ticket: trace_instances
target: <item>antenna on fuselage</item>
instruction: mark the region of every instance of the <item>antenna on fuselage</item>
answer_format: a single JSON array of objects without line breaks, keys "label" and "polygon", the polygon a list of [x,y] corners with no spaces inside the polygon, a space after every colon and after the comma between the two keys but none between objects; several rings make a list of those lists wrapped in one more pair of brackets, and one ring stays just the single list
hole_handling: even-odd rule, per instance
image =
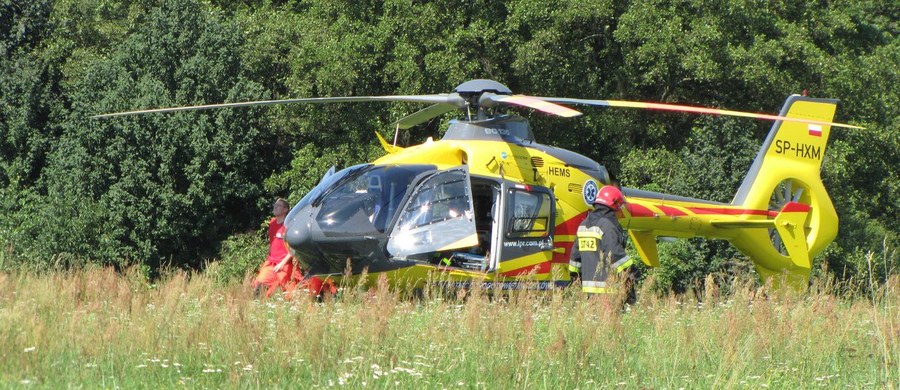
[{"label": "antenna on fuselage", "polygon": [[394,145],[396,147],[398,140],[398,138],[400,127],[399,121],[396,126],[395,131],[393,143],[393,147]]},{"label": "antenna on fuselage", "polygon": [[485,108],[481,106],[479,106],[478,111],[478,120],[484,120],[488,118]]}]

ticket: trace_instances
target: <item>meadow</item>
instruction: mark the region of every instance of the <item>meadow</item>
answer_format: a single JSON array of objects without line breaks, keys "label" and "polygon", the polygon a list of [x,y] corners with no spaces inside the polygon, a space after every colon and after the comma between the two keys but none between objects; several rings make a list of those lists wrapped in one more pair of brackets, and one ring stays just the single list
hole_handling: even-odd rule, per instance
[{"label": "meadow", "polygon": [[382,284],[372,288],[345,286],[339,296],[319,303],[306,297],[256,299],[246,283],[221,284],[202,273],[173,272],[151,283],[138,272],[97,268],[48,274],[0,273],[0,388],[60,388],[299,388],[325,387],[372,388],[882,388],[900,385],[900,320],[898,309],[900,281],[896,278],[873,284],[870,292],[838,293],[836,287],[823,282],[804,294],[770,293],[743,281],[721,289],[713,286],[688,296],[659,296],[643,290],[637,303],[624,309],[618,297],[587,299],[573,288],[546,293],[523,292],[495,298],[480,290],[466,291],[463,298],[429,289],[417,298],[406,297]]}]

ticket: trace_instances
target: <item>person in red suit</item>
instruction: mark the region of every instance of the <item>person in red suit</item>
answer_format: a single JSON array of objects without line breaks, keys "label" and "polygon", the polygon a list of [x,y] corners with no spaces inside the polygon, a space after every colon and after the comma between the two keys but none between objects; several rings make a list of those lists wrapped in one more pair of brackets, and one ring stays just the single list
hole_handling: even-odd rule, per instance
[{"label": "person in red suit", "polygon": [[272,212],[274,216],[269,222],[268,230],[269,252],[267,258],[261,266],[258,274],[252,284],[253,288],[257,295],[261,295],[264,289],[266,297],[270,297],[277,289],[289,290],[294,268],[291,255],[284,240],[285,231],[284,220],[290,209],[289,203],[284,198],[277,198],[274,203]]}]

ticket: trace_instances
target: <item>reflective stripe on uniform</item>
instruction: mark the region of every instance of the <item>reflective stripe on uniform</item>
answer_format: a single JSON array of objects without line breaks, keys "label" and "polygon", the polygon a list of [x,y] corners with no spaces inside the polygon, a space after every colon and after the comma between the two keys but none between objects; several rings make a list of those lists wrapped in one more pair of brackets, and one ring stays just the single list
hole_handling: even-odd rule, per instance
[{"label": "reflective stripe on uniform", "polygon": [[607,293],[613,293],[614,289],[607,287],[607,283],[604,281],[586,281],[582,280],[582,291],[586,293],[602,294]]},{"label": "reflective stripe on uniform", "polygon": [[579,261],[571,260],[570,261],[568,265],[568,270],[571,272],[579,272],[583,264]]},{"label": "reflective stripe on uniform", "polygon": [[577,233],[577,237],[582,238],[593,238],[598,240],[602,239],[603,233],[602,231],[600,232],[584,231],[580,231]]},{"label": "reflective stripe on uniform", "polygon": [[617,273],[622,271],[629,267],[633,264],[633,260],[628,257],[627,255],[621,259],[613,264],[613,267],[615,267]]},{"label": "reflective stripe on uniform", "polygon": [[612,291],[614,290],[603,287],[587,287],[583,286],[581,290],[585,293],[596,294],[609,294],[614,292]]},{"label": "reflective stripe on uniform", "polygon": [[597,226],[587,227],[583,226],[579,226],[575,236],[579,237],[590,238],[594,238],[598,240],[602,239],[603,235],[603,231]]}]

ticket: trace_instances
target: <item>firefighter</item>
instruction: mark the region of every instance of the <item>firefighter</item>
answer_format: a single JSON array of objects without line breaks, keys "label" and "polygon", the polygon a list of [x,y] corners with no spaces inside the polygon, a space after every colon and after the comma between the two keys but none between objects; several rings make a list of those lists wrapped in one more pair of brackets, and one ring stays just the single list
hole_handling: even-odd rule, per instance
[{"label": "firefighter", "polygon": [[[616,214],[625,203],[624,198],[620,190],[614,186],[606,185],[599,190],[593,202],[594,208],[580,224],[576,234],[576,240],[573,244],[569,265],[569,270],[575,278],[580,274],[582,291],[589,294],[596,294],[615,293],[614,289],[607,285],[608,272],[613,271],[620,273],[627,270],[633,263],[624,250],[625,238],[623,230],[617,219]],[[629,296],[629,302],[633,298]]]}]

